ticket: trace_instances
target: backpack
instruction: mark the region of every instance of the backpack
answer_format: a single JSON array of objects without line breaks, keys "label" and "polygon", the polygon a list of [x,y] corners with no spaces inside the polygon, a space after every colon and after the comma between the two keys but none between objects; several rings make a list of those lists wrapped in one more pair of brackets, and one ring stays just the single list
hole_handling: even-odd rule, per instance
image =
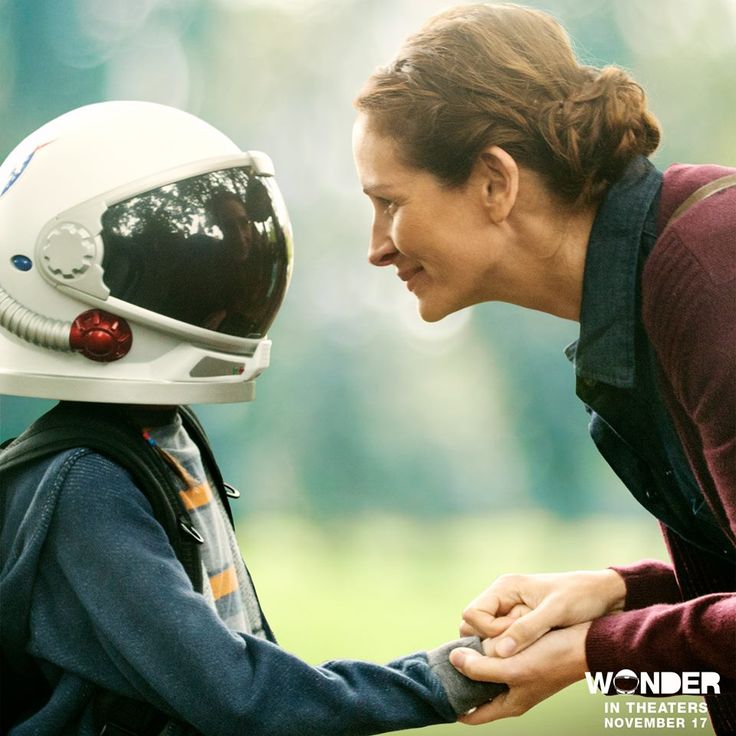
[{"label": "backpack", "polygon": [[[139,426],[132,421],[124,406],[75,402],[62,402],[31,425],[16,439],[6,442],[0,452],[0,481],[7,472],[37,460],[66,450],[83,447],[102,454],[129,472],[134,482],[151,504],[155,518],[162,525],[176,555],[197,592],[203,592],[203,583],[199,547],[204,540],[192,524],[188,513],[179,497],[180,488],[162,456],[144,437]],[[3,706],[0,718],[0,733],[5,733],[22,715],[35,713],[48,699],[50,691],[36,663],[29,657],[23,662],[12,661],[0,651],[0,678]],[[100,736],[153,736],[160,733],[170,719],[151,705],[99,689],[93,697],[96,727]],[[178,408],[185,429],[200,450],[204,464],[233,524],[228,498],[238,498],[239,492],[224,482],[203,428],[192,411],[184,406]]]}]

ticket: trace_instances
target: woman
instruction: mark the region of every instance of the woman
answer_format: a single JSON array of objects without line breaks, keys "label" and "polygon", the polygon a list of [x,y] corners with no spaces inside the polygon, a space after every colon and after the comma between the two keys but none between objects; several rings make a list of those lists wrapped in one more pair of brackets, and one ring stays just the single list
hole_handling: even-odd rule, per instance
[{"label": "woman", "polygon": [[601,452],[637,499],[660,520],[673,565],[648,560],[626,568],[540,576],[503,576],[466,608],[462,632],[486,635],[488,657],[457,649],[452,662],[471,678],[507,682],[510,690],[463,719],[476,724],[520,713],[589,672],[717,672],[718,686],[704,689],[716,733],[736,733],[736,705],[730,692],[736,671],[736,598],[733,594],[736,552],[736,444],[733,408],[736,404],[736,322],[734,318],[736,192],[733,169],[716,166],[674,166],[662,174],[646,159],[659,144],[659,125],[647,109],[643,90],[621,69],[584,67],[576,61],[564,30],[546,14],[516,6],[465,5],[441,13],[404,44],[394,62],[372,74],[356,101],[354,153],[361,182],[375,209],[369,258],[375,266],[392,266],[417,298],[422,318],[432,322],[469,305],[498,299],[580,322],[580,338],[568,353],[575,366],[578,394],[591,414],[591,434]]}]

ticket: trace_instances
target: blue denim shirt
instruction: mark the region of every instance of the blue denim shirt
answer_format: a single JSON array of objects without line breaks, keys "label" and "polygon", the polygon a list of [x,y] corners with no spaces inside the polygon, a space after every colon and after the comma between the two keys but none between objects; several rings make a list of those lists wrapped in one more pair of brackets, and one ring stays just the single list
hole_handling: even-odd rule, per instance
[{"label": "blue denim shirt", "polygon": [[671,530],[697,547],[730,560],[734,557],[732,548],[710,512],[692,472],[684,450],[660,395],[657,360],[642,323],[640,282],[643,265],[657,238],[657,216],[663,176],[645,157],[639,157],[630,165],[621,179],[610,187],[598,211],[589,240],[584,275],[579,340],[566,348],[567,357],[575,364],[576,392],[590,414],[590,433],[599,450],[636,499]]}]

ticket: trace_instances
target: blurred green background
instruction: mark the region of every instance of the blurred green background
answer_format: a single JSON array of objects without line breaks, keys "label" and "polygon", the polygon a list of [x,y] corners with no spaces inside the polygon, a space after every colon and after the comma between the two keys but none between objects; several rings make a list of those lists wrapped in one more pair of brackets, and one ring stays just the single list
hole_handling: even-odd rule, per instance
[{"label": "blurred green background", "polygon": [[[427,326],[417,316],[413,299],[388,271],[370,268],[365,260],[371,211],[356,182],[350,150],[351,102],[364,80],[427,16],[453,3],[425,0],[0,0],[0,159],[40,124],[78,105],[105,99],[146,99],[190,110],[227,132],[242,148],[264,150],[272,156],[295,230],[295,272],[288,298],[271,332],[273,364],[258,381],[258,400],[250,405],[200,407],[226,476],[244,492],[236,508],[243,546],[269,616],[283,645],[313,662],[335,657],[361,657],[379,661],[453,637],[462,607],[499,574],[594,567],[665,554],[656,528],[600,459],[587,436],[585,413],[574,397],[573,375],[561,349],[576,337],[577,324],[499,304],[483,305]],[[585,63],[624,65],[642,83],[665,132],[654,161],[662,168],[676,161],[736,164],[736,1],[730,0],[551,0],[527,3],[551,11],[566,25]],[[519,719],[480,727],[482,734],[603,734],[603,698],[576,686]],[[51,403],[3,396],[0,400],[0,434],[12,437]],[[461,732],[461,725],[427,729],[436,736]]]}]

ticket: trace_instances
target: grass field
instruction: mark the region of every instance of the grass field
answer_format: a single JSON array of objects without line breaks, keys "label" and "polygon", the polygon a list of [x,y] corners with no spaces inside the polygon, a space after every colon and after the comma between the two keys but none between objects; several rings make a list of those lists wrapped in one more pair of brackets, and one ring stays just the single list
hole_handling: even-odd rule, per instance
[{"label": "grass field", "polygon": [[[368,518],[316,526],[296,519],[259,517],[238,522],[242,546],[269,620],[283,647],[314,664],[333,658],[358,658],[381,662],[455,638],[461,608],[497,576],[505,572],[538,572],[598,568],[648,557],[666,558],[655,523],[641,520],[592,520],[565,522],[545,516],[526,514],[432,522],[387,518]],[[582,681],[543,703],[519,719],[510,719],[478,727],[473,731],[459,724],[439,726],[404,733],[449,736],[465,732],[501,736],[582,736],[634,732],[622,729],[604,728],[604,706],[607,701],[634,702],[637,698],[611,698],[590,694]],[[693,728],[687,716],[685,729],[636,731],[648,734],[712,734],[711,726]]]}]

